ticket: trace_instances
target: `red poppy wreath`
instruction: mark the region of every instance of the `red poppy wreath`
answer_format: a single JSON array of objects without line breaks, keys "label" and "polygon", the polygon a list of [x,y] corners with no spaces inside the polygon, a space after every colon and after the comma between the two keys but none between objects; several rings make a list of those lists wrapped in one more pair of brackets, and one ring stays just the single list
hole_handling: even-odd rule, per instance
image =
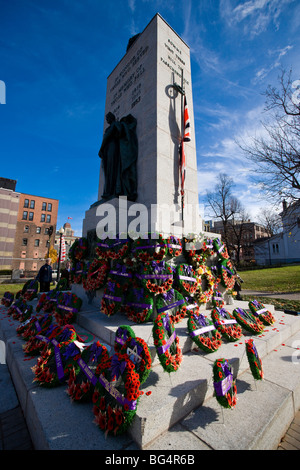
[{"label": "red poppy wreath", "polygon": [[174,327],[174,323],[167,312],[159,314],[154,321],[153,328],[153,335],[154,343],[159,360],[164,370],[169,373],[176,371],[179,367],[182,361],[182,352],[179,343],[179,339],[177,335]]}]

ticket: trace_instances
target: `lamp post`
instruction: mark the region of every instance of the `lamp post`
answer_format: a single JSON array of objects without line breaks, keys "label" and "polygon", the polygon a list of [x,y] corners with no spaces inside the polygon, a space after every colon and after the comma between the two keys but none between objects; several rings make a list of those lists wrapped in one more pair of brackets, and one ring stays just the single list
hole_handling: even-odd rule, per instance
[{"label": "lamp post", "polygon": [[59,281],[60,269],[61,252],[62,239],[63,233],[64,235],[64,230],[62,226],[59,230],[60,239],[59,244],[59,252],[58,263],[57,278],[57,282]]},{"label": "lamp post", "polygon": [[53,233],[53,226],[50,226],[48,229],[48,234],[49,238],[48,243],[48,259],[50,256],[50,245],[51,247],[50,243],[51,237]]}]

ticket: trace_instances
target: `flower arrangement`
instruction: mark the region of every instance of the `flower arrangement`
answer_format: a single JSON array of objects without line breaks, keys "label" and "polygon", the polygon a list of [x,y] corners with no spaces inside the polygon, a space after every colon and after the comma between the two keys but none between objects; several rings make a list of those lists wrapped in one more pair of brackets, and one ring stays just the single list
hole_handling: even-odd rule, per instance
[{"label": "flower arrangement", "polygon": [[24,328],[23,332],[21,328],[18,329],[19,332],[22,331],[22,333],[19,333],[25,341],[26,341],[32,337],[36,336],[37,334],[41,334],[41,335],[45,333],[52,323],[52,316],[49,314],[44,314],[39,318],[33,317],[32,320],[34,320],[27,323],[25,330]]},{"label": "flower arrangement", "polygon": [[199,314],[200,310],[198,303],[196,302],[194,298],[190,297],[185,297],[186,310],[187,316],[191,315],[192,313],[197,314]]},{"label": "flower arrangement", "polygon": [[21,314],[22,308],[23,310],[23,305],[26,305],[26,301],[22,298],[24,297],[20,297],[14,301],[8,308],[7,313],[9,315],[17,314]]},{"label": "flower arrangement", "polygon": [[123,306],[128,319],[136,323],[143,323],[147,322],[150,318],[153,312],[154,304],[153,297],[148,290],[143,287],[133,286],[129,289],[126,295]]},{"label": "flower arrangement", "polygon": [[231,289],[234,287],[236,279],[236,275],[232,264],[230,259],[226,259],[221,262],[219,267],[221,278],[221,284],[227,289]]},{"label": "flower arrangement", "polygon": [[174,289],[170,289],[169,291],[163,294],[159,294],[155,299],[157,312],[159,314],[167,312],[174,324],[180,322],[186,315],[187,311],[185,299],[181,293]]},{"label": "flower arrangement", "polygon": [[181,239],[172,235],[171,236],[167,238],[166,242],[167,244],[168,254],[172,257],[177,257],[181,255],[183,250],[182,245]]},{"label": "flower arrangement", "polygon": [[24,322],[29,318],[31,317],[33,310],[33,306],[26,303],[26,301],[23,301],[18,304],[17,305],[18,300],[15,303],[15,308],[12,314],[12,316],[14,320],[18,320],[20,322]]},{"label": "flower arrangement", "polygon": [[21,296],[23,296],[25,300],[30,301],[34,299],[37,295],[39,284],[38,286],[38,281],[34,280],[28,280],[24,285],[22,290],[21,291]]},{"label": "flower arrangement", "polygon": [[245,341],[246,348],[246,351],[247,357],[252,375],[253,375],[254,379],[258,380],[262,380],[264,376],[262,365],[262,362],[258,354],[257,350],[255,346],[252,338]]},{"label": "flower arrangement", "polygon": [[235,407],[237,400],[237,391],[235,381],[233,380],[233,376],[231,367],[226,359],[220,358],[215,361],[213,367],[214,389],[214,394],[218,402],[222,407],[227,408],[231,408]]},{"label": "flower arrangement", "polygon": [[[66,379],[69,375],[74,363],[80,356],[80,350],[79,346],[75,344],[76,334],[75,330],[69,330],[66,326],[60,336],[54,338],[49,342],[48,347],[44,353],[38,358],[37,363],[32,369],[34,376],[33,382],[37,382],[41,386],[48,388],[55,387],[64,383]],[[60,343],[59,339],[62,339],[62,343]]]},{"label": "flower arrangement", "polygon": [[76,239],[74,243],[71,246],[68,254],[70,258],[74,261],[76,260],[80,261],[86,258],[88,253],[88,245],[87,240],[85,237],[81,237],[83,238]]},{"label": "flower arrangement", "polygon": [[249,302],[249,307],[254,316],[259,318],[265,325],[271,325],[275,323],[275,318],[270,311],[268,311],[262,303],[256,300],[254,300]]},{"label": "flower arrangement", "polygon": [[203,351],[208,353],[216,351],[222,345],[221,339],[221,335],[210,320],[202,314],[191,314],[188,319],[188,325],[187,323],[189,334],[190,336],[197,346],[203,350]]},{"label": "flower arrangement", "polygon": [[14,300],[14,294],[10,292],[6,291],[8,292],[5,292],[1,300],[1,304],[9,308]]},{"label": "flower arrangement", "polygon": [[68,282],[66,278],[61,278],[58,282],[54,290],[55,291],[64,291],[68,290]]},{"label": "flower arrangement", "polygon": [[[119,312],[121,309],[123,302],[124,291],[124,287],[121,283],[117,277],[110,273],[109,273],[107,281],[101,301],[101,312],[109,317]],[[127,284],[125,284],[125,289],[127,288]]]},{"label": "flower arrangement", "polygon": [[108,272],[110,268],[108,262],[99,260],[95,258],[89,266],[86,278],[83,279],[83,286],[85,290],[89,291],[93,291],[99,289],[104,286],[106,281]]},{"label": "flower arrangement", "polygon": [[172,269],[168,264],[163,261],[153,261],[149,262],[146,262],[141,265],[139,273],[136,274],[136,278],[140,280],[141,284],[150,292],[154,294],[159,294],[164,293],[171,289],[173,282],[173,273]]},{"label": "flower arrangement", "polygon": [[234,317],[240,325],[243,328],[247,331],[251,333],[256,335],[262,333],[264,326],[262,322],[257,318],[255,318],[251,312],[241,308],[235,308],[232,313]]},{"label": "flower arrangement", "polygon": [[231,341],[235,341],[239,339],[242,335],[242,330],[241,326],[237,323],[236,319],[223,307],[216,307],[212,309],[211,314],[214,323],[217,329],[226,340]]},{"label": "flower arrangement", "polygon": [[57,305],[57,300],[60,294],[60,291],[54,289],[47,293],[43,293],[40,297],[38,303],[36,307],[36,312],[38,313],[42,310],[46,313],[54,313],[56,305]]},{"label": "flower arrangement", "polygon": [[185,264],[179,264],[175,269],[175,279],[174,279],[176,287],[183,295],[188,296],[194,295],[197,289],[198,282],[197,284],[196,274],[194,270],[191,265]]},{"label": "flower arrangement", "polygon": [[33,328],[35,324],[38,320],[37,316],[33,315],[35,316],[32,316],[19,325],[16,329],[17,335],[23,337],[24,332],[28,329],[29,329],[29,331]]},{"label": "flower arrangement", "polygon": [[56,337],[60,333],[61,329],[59,326],[52,323],[42,336],[42,334],[38,334],[29,338],[26,343],[23,347],[24,354],[28,356],[33,356],[42,355],[44,350],[46,350],[47,346],[47,342]]},{"label": "flower arrangement", "polygon": [[93,411],[95,417],[94,422],[105,434],[114,436],[122,434],[128,429],[136,413],[139,399],[141,392],[139,389],[140,385],[139,375],[135,370],[135,365],[129,358],[127,354],[116,353],[106,361],[102,361],[98,366],[96,370],[96,375],[98,379],[93,395],[92,400],[94,404]]},{"label": "flower arrangement", "polygon": [[125,343],[121,349],[120,354],[127,354],[129,358],[135,365],[135,370],[139,376],[140,384],[144,383],[148,377],[151,370],[152,361],[149,349],[147,344],[142,338],[134,337],[130,337]]},{"label": "flower arrangement", "polygon": [[195,297],[199,303],[208,303],[211,298],[213,294],[216,281],[214,276],[213,276],[212,272],[208,266],[203,264],[196,268],[197,285],[197,289],[195,295]]},{"label": "flower arrangement", "polygon": [[151,238],[151,234],[149,234],[147,239],[142,238],[138,238],[133,241],[132,248],[132,253],[135,258],[139,261],[143,262],[147,262],[155,260],[160,261],[165,257],[168,251],[167,245],[167,241],[163,238],[161,234],[154,234],[156,238]]},{"label": "flower arrangement", "polygon": [[218,290],[214,290],[211,300],[213,307],[217,307],[222,308],[225,304],[225,302],[222,293]]},{"label": "flower arrangement", "polygon": [[179,343],[179,339],[175,331],[174,327],[174,323],[168,312],[159,314],[154,321],[152,331],[153,335],[154,343],[159,360],[164,370],[169,373],[176,371],[179,367],[182,361],[182,352]]},{"label": "flower arrangement", "polygon": [[196,267],[200,265],[204,264],[206,259],[214,254],[214,248],[211,239],[207,239],[202,237],[197,237],[192,239],[185,239],[185,251],[187,259],[192,263],[192,265]]},{"label": "flower arrangement", "polygon": [[72,267],[70,272],[71,282],[78,284],[82,283],[85,273],[86,264],[82,261],[76,261],[76,260],[72,263]]},{"label": "flower arrangement", "polygon": [[84,348],[80,355],[73,364],[70,370],[68,381],[68,386],[66,391],[72,401],[83,403],[91,401],[95,386],[98,380],[95,374],[96,369],[100,362],[107,361],[109,357],[107,348],[98,341]]},{"label": "flower arrangement", "polygon": [[57,298],[57,304],[55,308],[54,316],[56,321],[60,326],[69,324],[75,321],[82,305],[82,299],[78,297],[74,294],[70,292],[60,292]]},{"label": "flower arrangement", "polygon": [[130,326],[126,325],[120,325],[117,329],[115,335],[114,349],[116,353],[119,353],[124,345],[128,339],[133,338],[135,338],[135,334],[133,330]]},{"label": "flower arrangement", "polygon": [[219,238],[215,238],[212,243],[215,251],[222,260],[226,260],[229,259],[229,256],[227,248],[222,242]]},{"label": "flower arrangement", "polygon": [[121,260],[127,256],[129,252],[131,247],[131,243],[130,239],[126,238],[122,238],[118,235],[116,239],[107,238],[102,240],[98,239],[97,245],[95,249],[95,253],[98,258],[104,260]]}]

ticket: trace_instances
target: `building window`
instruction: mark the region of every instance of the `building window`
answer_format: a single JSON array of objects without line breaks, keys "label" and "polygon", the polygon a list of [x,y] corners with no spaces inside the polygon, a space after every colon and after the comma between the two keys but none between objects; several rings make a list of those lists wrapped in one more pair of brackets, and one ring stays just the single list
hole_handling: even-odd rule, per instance
[{"label": "building window", "polygon": [[41,233],[41,227],[37,226],[36,229],[36,233],[39,234]]},{"label": "building window", "polygon": [[30,226],[26,225],[24,227],[24,233],[28,233],[29,231],[29,227]]},{"label": "building window", "polygon": [[52,211],[52,203],[48,203],[48,211]]},{"label": "building window", "polygon": [[48,203],[44,202],[42,204],[42,211],[46,211],[47,209],[47,204]]},{"label": "building window", "polygon": [[28,208],[29,206],[29,201],[30,200],[26,199],[24,201],[24,208]]},{"label": "building window", "polygon": [[45,214],[41,214],[41,222],[45,222]]},{"label": "building window", "polygon": [[27,211],[23,211],[22,221],[23,220],[27,220],[28,214],[28,212]]},{"label": "building window", "polygon": [[34,216],[34,213],[33,212],[29,212],[29,221],[32,221]]},{"label": "building window", "polygon": [[30,203],[30,208],[33,209],[35,208],[35,200],[31,200]]},{"label": "building window", "polygon": [[38,247],[40,243],[40,240],[39,239],[35,239],[34,246]]},{"label": "building window", "polygon": [[47,220],[46,218],[47,223],[50,223],[51,221],[51,215],[47,215]]},{"label": "building window", "polygon": [[276,244],[272,244],[273,250],[273,254],[278,254],[279,252],[279,246],[276,242]]},{"label": "building window", "polygon": [[22,244],[23,246],[27,246],[28,239],[27,238],[23,238],[22,240]]}]

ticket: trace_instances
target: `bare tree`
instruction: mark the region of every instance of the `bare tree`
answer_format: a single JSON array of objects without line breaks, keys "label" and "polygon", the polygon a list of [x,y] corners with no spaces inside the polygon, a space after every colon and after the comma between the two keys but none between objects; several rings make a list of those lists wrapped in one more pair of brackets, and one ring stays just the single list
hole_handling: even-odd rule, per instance
[{"label": "bare tree", "polygon": [[230,254],[232,250],[231,236],[231,230],[232,220],[237,215],[242,213],[243,209],[239,200],[232,195],[232,189],[234,185],[233,179],[224,173],[220,173],[218,177],[218,182],[212,192],[207,192],[207,201],[209,206],[212,211],[212,217],[221,220],[223,225],[224,241]]},{"label": "bare tree", "polygon": [[269,86],[265,92],[266,100],[266,105],[265,110],[271,119],[269,123],[262,123],[267,135],[266,138],[261,137],[259,138],[254,137],[249,145],[245,145],[239,142],[239,146],[245,153],[248,159],[255,163],[256,181],[259,182],[267,197],[272,198],[276,204],[284,199],[289,203],[297,202],[300,196],[300,98],[298,99],[299,92],[295,88],[300,85],[300,80],[292,81],[291,71],[287,74],[284,70],[279,78],[279,91],[274,87]]},{"label": "bare tree", "polygon": [[268,233],[270,237],[276,234],[281,230],[282,230],[282,224],[280,216],[274,212],[269,209],[263,208],[260,209],[260,213],[258,216],[258,221],[265,229]]}]

